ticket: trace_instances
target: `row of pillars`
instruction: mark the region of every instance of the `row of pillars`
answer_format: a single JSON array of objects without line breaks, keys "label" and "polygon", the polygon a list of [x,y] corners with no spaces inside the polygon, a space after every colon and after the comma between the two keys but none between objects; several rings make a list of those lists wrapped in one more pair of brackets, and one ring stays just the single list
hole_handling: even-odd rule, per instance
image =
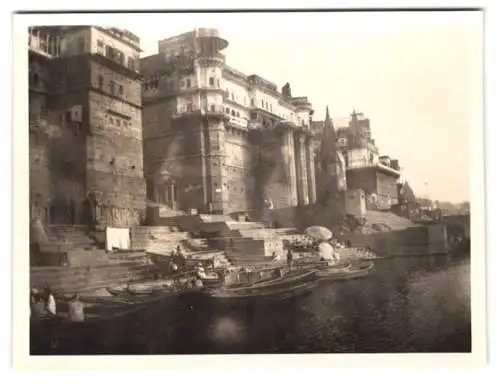
[{"label": "row of pillars", "polygon": [[289,202],[291,206],[313,204],[316,200],[316,191],[314,151],[313,144],[311,138],[301,133],[294,135],[293,129],[287,129],[282,145],[282,151],[287,168],[290,198]]}]

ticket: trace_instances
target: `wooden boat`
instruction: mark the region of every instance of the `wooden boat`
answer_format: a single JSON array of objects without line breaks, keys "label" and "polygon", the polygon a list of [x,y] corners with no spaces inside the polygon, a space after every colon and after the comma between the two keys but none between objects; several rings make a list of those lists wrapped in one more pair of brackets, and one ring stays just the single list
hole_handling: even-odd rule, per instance
[{"label": "wooden boat", "polygon": [[323,280],[327,279],[330,280],[343,280],[359,278],[364,277],[368,275],[373,271],[374,267],[374,262],[367,260],[361,260],[357,261],[353,261],[347,264],[341,264],[333,266],[327,266],[319,268],[316,272],[317,277]]},{"label": "wooden boat", "polygon": [[[90,346],[99,346],[98,350],[106,349],[106,346],[113,347],[123,343],[123,337],[138,325],[144,322],[156,323],[165,322],[165,317],[176,312],[170,311],[175,307],[183,303],[182,297],[188,294],[198,292],[197,288],[179,291],[174,290],[158,292],[151,294],[128,294],[117,288],[108,288],[114,295],[97,297],[85,296],[80,296],[80,301],[84,302],[85,319],[80,322],[73,322],[68,319],[68,302],[75,297],[66,296],[69,300],[63,301],[60,296],[57,305],[57,316],[44,316],[30,319],[30,335],[32,354],[52,354],[57,351],[66,354],[90,354],[96,350]],[[170,309],[166,313],[161,309]]]},{"label": "wooden boat", "polygon": [[170,291],[169,289],[153,288],[145,288],[137,289],[128,286],[124,288],[115,288],[107,287],[106,289],[111,295],[119,297],[142,297],[140,296],[148,297],[152,295],[164,293]]},{"label": "wooden boat", "polygon": [[316,284],[315,270],[297,270],[289,273],[283,277],[275,278],[269,278],[252,284],[234,285],[213,290],[209,292],[211,297],[220,300],[262,299],[278,299],[280,300],[297,296],[306,293],[313,289]]}]

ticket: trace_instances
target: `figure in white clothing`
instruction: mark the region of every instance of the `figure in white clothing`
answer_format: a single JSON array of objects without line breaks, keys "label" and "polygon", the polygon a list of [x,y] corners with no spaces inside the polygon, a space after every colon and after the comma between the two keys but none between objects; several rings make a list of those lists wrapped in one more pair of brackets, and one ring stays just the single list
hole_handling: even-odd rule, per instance
[{"label": "figure in white clothing", "polygon": [[52,315],[56,315],[56,302],[54,296],[50,287],[46,287],[45,290],[45,309],[48,314]]}]

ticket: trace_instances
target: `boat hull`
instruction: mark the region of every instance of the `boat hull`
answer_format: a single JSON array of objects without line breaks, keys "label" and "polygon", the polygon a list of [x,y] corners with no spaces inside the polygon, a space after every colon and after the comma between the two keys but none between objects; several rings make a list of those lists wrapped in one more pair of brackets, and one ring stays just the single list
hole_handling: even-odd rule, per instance
[{"label": "boat hull", "polygon": [[374,268],[374,262],[370,261],[362,261],[365,263],[359,264],[351,264],[345,267],[327,267],[322,269],[318,269],[316,273],[317,278],[321,280],[347,280],[366,277],[373,272]]},{"label": "boat hull", "polygon": [[212,298],[221,301],[240,301],[257,299],[260,300],[281,300],[291,298],[308,293],[314,288],[317,282],[315,275],[315,271],[311,270],[303,273],[281,278],[270,279],[252,284],[233,287],[222,288],[208,292]]}]

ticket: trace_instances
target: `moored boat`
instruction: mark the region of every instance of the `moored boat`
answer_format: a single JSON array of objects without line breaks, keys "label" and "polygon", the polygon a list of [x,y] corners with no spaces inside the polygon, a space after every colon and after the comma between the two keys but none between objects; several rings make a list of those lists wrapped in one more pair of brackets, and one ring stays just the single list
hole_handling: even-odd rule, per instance
[{"label": "moored boat", "polygon": [[220,300],[264,299],[276,299],[280,300],[297,296],[308,292],[313,289],[317,281],[314,270],[295,270],[288,273],[281,277],[275,278],[270,278],[250,284],[236,285],[232,285],[209,291],[209,295],[213,298]]},{"label": "moored boat", "polygon": [[367,260],[358,260],[347,263],[343,263],[332,266],[325,266],[317,269],[316,276],[322,280],[328,279],[329,280],[343,280],[359,278],[368,276],[374,269],[375,265],[373,261]]}]

